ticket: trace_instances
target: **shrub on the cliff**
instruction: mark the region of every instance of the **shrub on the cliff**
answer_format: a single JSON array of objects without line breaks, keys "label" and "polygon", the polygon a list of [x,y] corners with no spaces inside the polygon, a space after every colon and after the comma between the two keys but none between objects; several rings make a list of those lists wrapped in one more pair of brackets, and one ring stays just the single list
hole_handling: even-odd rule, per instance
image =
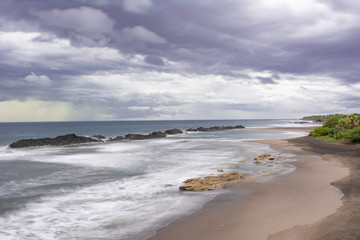
[{"label": "shrub on the cliff", "polygon": [[354,143],[355,142],[360,142],[360,127],[355,127],[354,129],[348,130],[343,132],[342,137],[346,140]]},{"label": "shrub on the cliff", "polygon": [[321,136],[325,136],[329,134],[329,130],[331,130],[327,127],[321,126],[322,127],[317,127],[312,131],[309,133],[309,136],[316,136],[314,137]]}]

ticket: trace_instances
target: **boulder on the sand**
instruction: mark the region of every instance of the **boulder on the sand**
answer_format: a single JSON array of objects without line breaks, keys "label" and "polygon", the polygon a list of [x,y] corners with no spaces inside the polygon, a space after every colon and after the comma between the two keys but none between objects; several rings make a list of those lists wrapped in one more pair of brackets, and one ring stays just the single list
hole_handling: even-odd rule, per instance
[{"label": "boulder on the sand", "polygon": [[184,182],[185,184],[179,187],[180,190],[191,191],[202,191],[220,189],[225,187],[233,183],[235,183],[245,179],[250,175],[246,174],[243,174],[236,172],[229,172],[231,173],[226,173],[216,176],[209,176],[202,178],[194,178],[188,179]]},{"label": "boulder on the sand", "polygon": [[179,129],[173,128],[175,129],[170,129],[165,131],[165,134],[171,135],[180,134],[184,132]]},{"label": "boulder on the sand", "polygon": [[99,140],[92,138],[82,136],[78,136],[74,134],[65,134],[67,135],[58,136],[54,138],[49,138],[29,139],[24,139],[10,144],[9,147],[14,148],[23,148],[27,147],[44,146],[48,145],[57,146],[68,145],[86,143],[95,142],[99,142]]}]

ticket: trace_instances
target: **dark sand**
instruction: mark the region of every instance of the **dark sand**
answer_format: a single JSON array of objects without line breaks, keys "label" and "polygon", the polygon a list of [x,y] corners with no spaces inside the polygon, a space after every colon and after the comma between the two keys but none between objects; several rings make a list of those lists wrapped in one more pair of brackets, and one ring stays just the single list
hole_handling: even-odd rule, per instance
[{"label": "dark sand", "polygon": [[343,203],[343,206],[337,209],[335,213],[313,224],[302,226],[297,226],[291,229],[272,235],[269,239],[273,240],[280,239],[288,240],[293,239],[304,239],[313,240],[317,239],[326,240],[360,240],[360,148],[337,142],[318,141],[311,137],[306,137],[289,140],[289,143],[299,146],[305,150],[317,154],[326,160],[331,156],[335,157],[337,161],[350,170],[350,175],[338,181],[332,182],[332,185],[341,190],[344,195],[342,199]]},{"label": "dark sand", "polygon": [[267,239],[275,240],[280,239],[286,240],[295,239],[360,239],[360,149],[343,143],[319,141],[312,137],[302,137],[288,140],[269,140],[260,142],[269,144],[274,149],[284,153],[294,153],[297,161],[293,163],[297,168],[293,173],[277,176],[267,183],[261,183],[252,181],[235,184],[230,188],[250,190],[252,192],[234,202],[219,208],[208,208],[184,220],[179,221],[158,231],[157,235],[151,239],[157,240],[164,239],[192,239],[200,240],[223,239],[227,240],[238,239],[254,240]]}]

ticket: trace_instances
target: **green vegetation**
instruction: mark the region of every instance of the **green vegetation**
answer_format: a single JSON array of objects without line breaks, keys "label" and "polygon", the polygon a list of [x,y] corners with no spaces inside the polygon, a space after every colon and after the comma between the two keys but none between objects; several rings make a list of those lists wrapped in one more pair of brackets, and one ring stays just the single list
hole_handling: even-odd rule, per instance
[{"label": "green vegetation", "polygon": [[318,122],[324,122],[328,120],[330,118],[334,117],[338,117],[340,118],[345,116],[347,115],[341,114],[330,114],[326,115],[318,115],[306,116],[301,119],[304,120]]},{"label": "green vegetation", "polygon": [[328,127],[320,126],[322,127],[317,127],[312,131],[309,133],[309,136],[316,136],[314,137],[321,136],[325,136],[329,134],[330,129]]},{"label": "green vegetation", "polygon": [[315,139],[319,140],[334,141],[339,141],[333,137],[329,136],[325,136],[323,137],[318,137]]},{"label": "green vegetation", "polygon": [[339,140],[344,140],[349,142],[354,143],[360,142],[360,114],[350,114],[348,115],[334,115],[328,118],[326,122],[320,127],[315,128],[314,130],[309,133],[309,137],[310,136],[320,137],[319,140],[332,140],[330,141]]},{"label": "green vegetation", "polygon": [[343,134],[343,138],[348,141],[355,142],[360,142],[360,127],[356,127],[356,128],[346,131]]},{"label": "green vegetation", "polygon": [[329,118],[328,119],[323,125],[325,127],[331,128],[335,128],[339,121],[339,119],[342,119],[340,118],[347,116],[345,115],[336,115],[338,116],[333,116]]}]

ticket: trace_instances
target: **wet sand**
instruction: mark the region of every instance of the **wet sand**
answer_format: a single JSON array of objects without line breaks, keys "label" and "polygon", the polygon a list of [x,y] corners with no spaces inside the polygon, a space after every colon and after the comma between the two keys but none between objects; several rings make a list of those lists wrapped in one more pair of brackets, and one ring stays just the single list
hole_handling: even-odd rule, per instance
[{"label": "wet sand", "polygon": [[259,142],[270,144],[271,148],[283,153],[293,153],[297,161],[290,163],[296,165],[296,170],[289,174],[277,176],[266,182],[244,182],[232,185],[231,189],[234,191],[238,189],[248,190],[250,193],[233,202],[220,207],[207,208],[184,220],[180,220],[162,229],[151,239],[155,240],[166,239],[193,239],[199,240],[224,239],[228,240],[237,239],[257,240],[266,239],[276,240],[281,239],[360,239],[360,149],[343,143],[319,141],[312,137],[303,137],[286,140],[268,140]]}]

